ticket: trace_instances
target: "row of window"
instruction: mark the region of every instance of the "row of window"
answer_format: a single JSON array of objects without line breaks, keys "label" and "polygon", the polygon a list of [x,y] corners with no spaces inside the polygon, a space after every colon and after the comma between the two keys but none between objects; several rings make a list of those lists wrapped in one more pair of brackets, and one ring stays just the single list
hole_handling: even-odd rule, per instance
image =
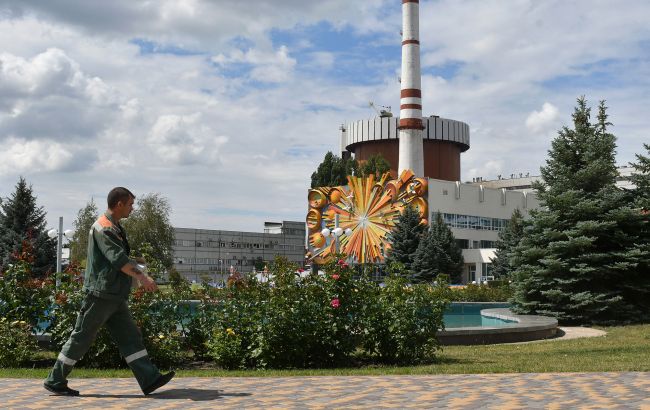
[{"label": "row of window", "polygon": [[458,246],[462,249],[483,249],[496,248],[496,241],[486,240],[476,240],[460,239],[456,239]]},{"label": "row of window", "polygon": [[[485,217],[466,215],[444,213],[442,214],[444,222],[450,227],[453,228],[467,229],[499,231],[505,228],[508,222],[508,219]],[[432,216],[432,219],[435,218],[435,212]]]},{"label": "row of window", "polygon": [[244,255],[240,260],[236,257],[226,259],[210,258],[202,258],[180,257],[175,258],[175,263],[180,264],[206,264],[222,266],[226,266],[241,264],[241,262],[253,261],[258,260],[262,260],[261,256],[254,258],[253,257],[249,259]]},{"label": "row of window", "polygon": [[295,250],[302,249],[302,247],[298,245],[285,244],[281,244],[277,241],[262,244],[260,243],[236,242],[209,241],[179,240],[174,240],[172,245],[182,247],[197,247],[220,248],[226,248],[224,247],[240,249],[278,249]]}]

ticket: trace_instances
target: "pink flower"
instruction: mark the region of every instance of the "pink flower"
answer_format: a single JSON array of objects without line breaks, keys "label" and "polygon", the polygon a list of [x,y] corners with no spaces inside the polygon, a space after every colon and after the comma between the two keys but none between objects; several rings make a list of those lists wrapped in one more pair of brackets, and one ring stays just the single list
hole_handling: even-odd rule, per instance
[{"label": "pink flower", "polygon": [[342,265],[346,264],[345,260],[341,259],[337,261],[338,265]]},{"label": "pink flower", "polygon": [[333,274],[332,277],[332,279],[337,280],[340,278],[340,275],[336,274]]},{"label": "pink flower", "polygon": [[340,302],[338,298],[336,298],[331,300],[330,305],[335,309],[340,307]]}]

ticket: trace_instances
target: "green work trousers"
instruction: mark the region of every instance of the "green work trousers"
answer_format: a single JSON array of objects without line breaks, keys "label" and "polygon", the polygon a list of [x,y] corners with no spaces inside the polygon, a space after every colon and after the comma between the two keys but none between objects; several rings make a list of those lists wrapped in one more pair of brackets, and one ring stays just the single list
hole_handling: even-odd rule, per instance
[{"label": "green work trousers", "polygon": [[151,361],[144,346],[141,333],[132,317],[125,300],[114,300],[99,298],[89,293],[85,297],[73,331],[70,337],[63,347],[52,370],[45,381],[47,385],[60,388],[67,386],[67,378],[77,361],[81,359],[90,347],[101,327],[105,325],[118,346],[120,353],[125,359],[135,376],[141,389],[148,387],[162,374]]}]

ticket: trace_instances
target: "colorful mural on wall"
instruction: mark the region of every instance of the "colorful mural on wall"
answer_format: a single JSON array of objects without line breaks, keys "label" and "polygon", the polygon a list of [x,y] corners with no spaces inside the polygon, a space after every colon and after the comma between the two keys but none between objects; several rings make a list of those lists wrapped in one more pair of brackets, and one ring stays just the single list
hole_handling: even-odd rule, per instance
[{"label": "colorful mural on wall", "polygon": [[[423,178],[416,178],[411,170],[405,170],[396,180],[389,180],[390,174],[386,173],[377,181],[374,175],[365,178],[348,176],[348,186],[326,187],[311,189],[308,194],[309,208],[306,219],[309,236],[309,247],[308,260],[319,265],[328,262],[337,251],[337,239],[340,252],[346,254],[349,263],[382,263],[390,247],[388,236],[407,204],[418,210],[423,224],[428,224],[427,181]],[[338,226],[335,224],[338,214]]]}]

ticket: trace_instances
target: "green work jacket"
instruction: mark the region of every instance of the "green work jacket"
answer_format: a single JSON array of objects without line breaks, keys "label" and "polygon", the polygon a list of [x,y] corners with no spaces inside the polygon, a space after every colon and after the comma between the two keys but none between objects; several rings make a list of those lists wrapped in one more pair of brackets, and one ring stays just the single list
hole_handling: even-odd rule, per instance
[{"label": "green work jacket", "polygon": [[106,299],[127,299],[130,293],[132,282],[132,278],[120,269],[130,261],[128,257],[130,250],[125,230],[106,212],[93,225],[89,233],[87,256],[87,264],[83,289],[98,297]]}]

